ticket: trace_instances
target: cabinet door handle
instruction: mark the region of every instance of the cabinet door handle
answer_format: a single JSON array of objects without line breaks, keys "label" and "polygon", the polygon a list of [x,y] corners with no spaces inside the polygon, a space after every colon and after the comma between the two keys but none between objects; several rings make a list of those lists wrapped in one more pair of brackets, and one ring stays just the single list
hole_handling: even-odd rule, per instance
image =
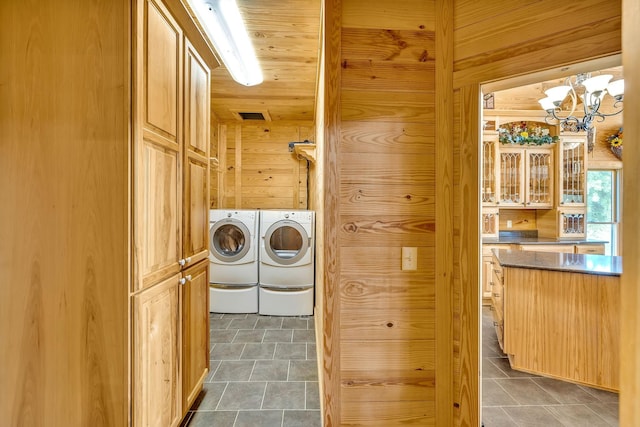
[{"label": "cabinet door handle", "polygon": [[492,286],[490,287],[494,286],[494,282],[492,281],[491,281],[489,282],[489,286]]},{"label": "cabinet door handle", "polygon": [[184,259],[180,259],[178,262],[180,266],[184,266],[186,264],[186,260]]},{"label": "cabinet door handle", "polygon": [[493,295],[494,297],[499,298],[501,295],[498,293],[494,293]]},{"label": "cabinet door handle", "polygon": [[182,285],[184,285],[186,283],[186,279],[184,278],[180,278],[179,280],[179,284]]},{"label": "cabinet door handle", "polygon": [[184,279],[186,280],[184,281],[189,281],[189,283],[192,279],[192,276],[190,275],[186,275]]}]

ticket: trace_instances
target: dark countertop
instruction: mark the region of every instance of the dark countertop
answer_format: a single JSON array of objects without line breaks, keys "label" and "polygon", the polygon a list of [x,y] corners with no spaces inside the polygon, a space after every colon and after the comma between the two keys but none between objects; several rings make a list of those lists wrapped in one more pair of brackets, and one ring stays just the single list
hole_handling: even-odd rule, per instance
[{"label": "dark countertop", "polygon": [[622,272],[622,257],[601,255],[542,252],[513,250],[507,249],[493,249],[493,252],[502,266],[507,267],[527,268],[601,275],[608,275],[619,276]]}]

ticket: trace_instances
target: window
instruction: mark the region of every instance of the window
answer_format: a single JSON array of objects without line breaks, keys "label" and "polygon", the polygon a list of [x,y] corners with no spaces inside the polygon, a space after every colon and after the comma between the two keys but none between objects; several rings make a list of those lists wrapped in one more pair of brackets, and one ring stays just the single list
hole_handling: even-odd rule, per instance
[{"label": "window", "polygon": [[618,255],[619,203],[619,173],[615,170],[589,170],[587,173],[587,238],[591,240],[600,240],[608,242],[605,246],[605,255]]}]

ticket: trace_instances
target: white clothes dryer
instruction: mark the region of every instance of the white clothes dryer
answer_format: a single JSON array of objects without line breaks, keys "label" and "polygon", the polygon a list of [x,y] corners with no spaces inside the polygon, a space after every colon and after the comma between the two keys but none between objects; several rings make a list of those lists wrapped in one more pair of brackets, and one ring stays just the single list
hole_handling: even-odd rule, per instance
[{"label": "white clothes dryer", "polygon": [[256,313],[258,309],[258,259],[259,253],[257,241],[258,236],[259,216],[257,211],[245,210],[224,210],[210,210],[210,252],[209,257],[210,265],[210,311],[224,313]]},{"label": "white clothes dryer", "polygon": [[313,315],[314,295],[314,284],[315,266],[314,262],[315,244],[315,215],[314,211],[300,210],[283,211],[261,210],[260,215],[259,300],[259,313],[267,315]]}]

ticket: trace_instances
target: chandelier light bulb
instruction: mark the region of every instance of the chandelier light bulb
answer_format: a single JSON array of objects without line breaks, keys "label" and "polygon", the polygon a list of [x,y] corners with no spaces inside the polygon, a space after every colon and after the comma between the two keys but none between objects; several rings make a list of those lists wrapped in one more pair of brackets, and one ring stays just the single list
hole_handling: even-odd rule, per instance
[{"label": "chandelier light bulb", "polygon": [[609,82],[612,78],[612,75],[606,74],[593,77],[587,79],[582,82],[582,85],[586,88],[587,92],[592,93],[600,92],[606,89]]},{"label": "chandelier light bulb", "polygon": [[556,106],[549,96],[547,97],[542,99],[538,100],[541,106],[545,111],[554,110]]},{"label": "chandelier light bulb", "polygon": [[625,80],[622,79],[608,83],[607,90],[608,91],[610,95],[616,98],[624,94],[624,81]]},{"label": "chandelier light bulb", "polygon": [[559,86],[551,88],[545,91],[545,93],[550,100],[557,106],[561,105],[560,104],[567,95],[570,90],[572,86],[564,85],[563,86]]}]

